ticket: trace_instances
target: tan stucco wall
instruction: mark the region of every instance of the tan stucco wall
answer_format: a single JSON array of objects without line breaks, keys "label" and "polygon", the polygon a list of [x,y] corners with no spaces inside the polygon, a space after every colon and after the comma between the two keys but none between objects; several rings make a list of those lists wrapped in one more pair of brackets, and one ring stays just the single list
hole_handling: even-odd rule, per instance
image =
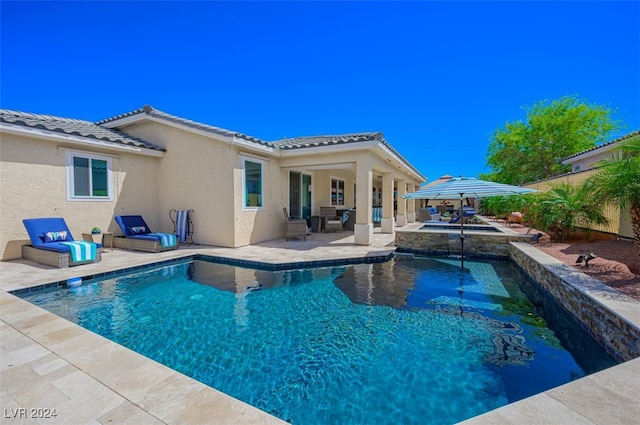
[{"label": "tan stucco wall", "polygon": [[284,198],[288,193],[288,174],[279,167],[277,159],[253,154],[249,159],[263,161],[263,207],[258,209],[247,209],[242,207],[242,158],[247,156],[247,152],[240,150],[236,156],[233,185],[235,189],[233,198],[234,202],[236,242],[237,246],[241,246],[284,237],[285,232],[284,217],[282,209],[288,205]]},{"label": "tan stucco wall", "polygon": [[[158,208],[161,213],[161,220],[165,225],[173,226],[168,214],[171,209],[193,209],[191,216],[194,227],[193,239],[196,243],[216,246],[237,247],[282,237],[284,233],[284,219],[281,208],[285,206],[284,195],[283,173],[277,163],[277,159],[268,153],[255,153],[224,141],[155,122],[146,122],[125,128],[128,133],[164,147],[168,150],[158,165]],[[264,179],[263,208],[256,210],[243,210],[242,205],[242,156],[263,161],[263,175]]]},{"label": "tan stucco wall", "polygon": [[124,129],[130,134],[161,146],[167,150],[158,167],[158,211],[161,215],[160,220],[173,231],[173,225],[169,215],[170,209],[183,210],[194,209],[190,216],[194,226],[194,242],[201,244],[224,246],[234,246],[233,213],[233,186],[229,184],[234,162],[230,160],[230,146],[225,143],[159,123],[145,122]]},{"label": "tan stucco wall", "polygon": [[354,196],[353,190],[355,179],[355,174],[353,171],[337,170],[333,170],[327,171],[323,170],[315,173],[313,182],[314,190],[313,194],[314,198],[313,212],[316,216],[320,214],[320,207],[331,206],[331,178],[342,179],[345,183],[344,206],[337,206],[337,208],[354,208],[353,200]]},{"label": "tan stucco wall", "polygon": [[[113,219],[114,215],[128,212],[128,204],[135,204],[138,209],[153,210],[157,204],[157,188],[155,176],[158,158],[101,150],[92,150],[62,143],[11,134],[4,133],[0,134],[0,258],[4,260],[21,257],[21,246],[30,242],[22,221],[25,218],[48,217],[63,217],[70,229],[75,239],[81,239],[83,233],[96,226],[105,231],[115,231],[117,226]],[[114,201],[67,201],[67,184],[65,160],[66,149],[77,152],[90,152],[112,156],[112,185],[114,192]],[[159,226],[155,214],[145,218],[151,228]]]}]

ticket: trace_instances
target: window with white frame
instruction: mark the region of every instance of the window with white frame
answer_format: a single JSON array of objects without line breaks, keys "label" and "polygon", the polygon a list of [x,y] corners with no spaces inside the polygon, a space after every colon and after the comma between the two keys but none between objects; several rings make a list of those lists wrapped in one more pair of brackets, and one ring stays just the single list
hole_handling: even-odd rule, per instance
[{"label": "window with white frame", "polygon": [[66,152],[67,184],[68,200],[112,200],[111,176],[112,170],[112,158],[104,156],[75,152]]},{"label": "window with white frame", "polygon": [[243,208],[259,208],[263,206],[263,164],[261,161],[252,159],[243,159]]},{"label": "window with white frame", "polygon": [[331,178],[331,206],[345,206],[344,202],[345,200],[344,196],[345,190],[345,181],[341,179],[335,178]]}]

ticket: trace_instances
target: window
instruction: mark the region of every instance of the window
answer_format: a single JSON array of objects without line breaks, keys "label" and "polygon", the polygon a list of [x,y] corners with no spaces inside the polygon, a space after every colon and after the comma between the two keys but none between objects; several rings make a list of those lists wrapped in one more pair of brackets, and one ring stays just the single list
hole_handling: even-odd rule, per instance
[{"label": "window", "polygon": [[345,181],[340,179],[332,178],[331,181],[331,206],[344,206],[344,201]]},{"label": "window", "polygon": [[80,153],[67,152],[66,156],[67,170],[67,187],[69,200],[112,200],[111,179],[111,158]]},{"label": "window", "polygon": [[243,159],[243,208],[257,208],[262,207],[262,189],[263,185],[262,180],[262,163],[254,160]]}]

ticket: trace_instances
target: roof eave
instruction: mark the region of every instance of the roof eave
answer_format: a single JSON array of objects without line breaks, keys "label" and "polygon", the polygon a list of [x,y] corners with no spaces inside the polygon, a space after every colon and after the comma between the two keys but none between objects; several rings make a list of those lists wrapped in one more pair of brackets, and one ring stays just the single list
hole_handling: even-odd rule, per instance
[{"label": "roof eave", "polygon": [[32,127],[16,126],[5,123],[0,123],[0,132],[4,132],[17,135],[28,136],[39,139],[66,143],[76,145],[88,146],[100,148],[107,150],[121,152],[157,157],[163,157],[165,152],[156,150],[124,144],[89,138],[73,135],[53,132]]},{"label": "roof eave", "polygon": [[379,142],[377,146],[380,149],[384,151],[387,155],[392,157],[395,161],[403,166],[409,173],[413,175],[415,179],[421,181],[425,181],[428,179],[424,176],[416,169],[403,158],[398,154],[392,150],[388,142]]},{"label": "roof eave", "polygon": [[385,155],[389,157],[403,168],[404,172],[410,174],[417,180],[422,181],[428,180],[414,168],[392,151],[388,146],[388,144],[378,140],[370,140],[368,141],[330,145],[307,147],[301,147],[290,149],[279,149],[279,153],[281,157],[291,157],[341,152],[347,152],[368,149],[380,149]]},{"label": "roof eave", "polygon": [[566,158],[560,161],[565,165],[569,165],[581,160],[587,159],[594,156],[602,154],[611,150],[620,144],[622,142],[613,142],[603,145],[599,146],[592,149]]},{"label": "roof eave", "polygon": [[237,136],[237,134],[229,135],[223,134],[219,132],[214,132],[196,128],[187,125],[146,114],[142,110],[141,112],[121,118],[117,118],[108,122],[99,125],[108,128],[115,128],[124,131],[125,127],[144,121],[151,121],[166,125],[208,138],[214,138],[220,141],[263,153],[274,153],[274,148],[269,146],[260,144]]}]

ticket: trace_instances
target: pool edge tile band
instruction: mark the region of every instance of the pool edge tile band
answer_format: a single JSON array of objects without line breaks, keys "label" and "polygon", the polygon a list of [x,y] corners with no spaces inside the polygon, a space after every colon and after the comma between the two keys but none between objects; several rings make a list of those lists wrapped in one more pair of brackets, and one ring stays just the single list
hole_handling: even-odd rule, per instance
[{"label": "pool edge tile band", "polygon": [[[324,260],[314,260],[284,263],[273,263],[202,254],[192,254],[182,257],[160,261],[139,266],[134,266],[107,272],[78,276],[84,281],[94,279],[116,276],[134,271],[138,271],[196,260],[205,261],[241,267],[248,268],[253,268],[265,271],[284,271],[305,268],[329,267],[353,264],[364,264],[384,262],[388,261],[395,256],[395,252],[391,251],[390,253],[363,257],[359,257]],[[55,287],[62,287],[67,285],[67,279],[56,281],[25,288],[16,289],[7,292],[13,295],[20,295]]]}]

